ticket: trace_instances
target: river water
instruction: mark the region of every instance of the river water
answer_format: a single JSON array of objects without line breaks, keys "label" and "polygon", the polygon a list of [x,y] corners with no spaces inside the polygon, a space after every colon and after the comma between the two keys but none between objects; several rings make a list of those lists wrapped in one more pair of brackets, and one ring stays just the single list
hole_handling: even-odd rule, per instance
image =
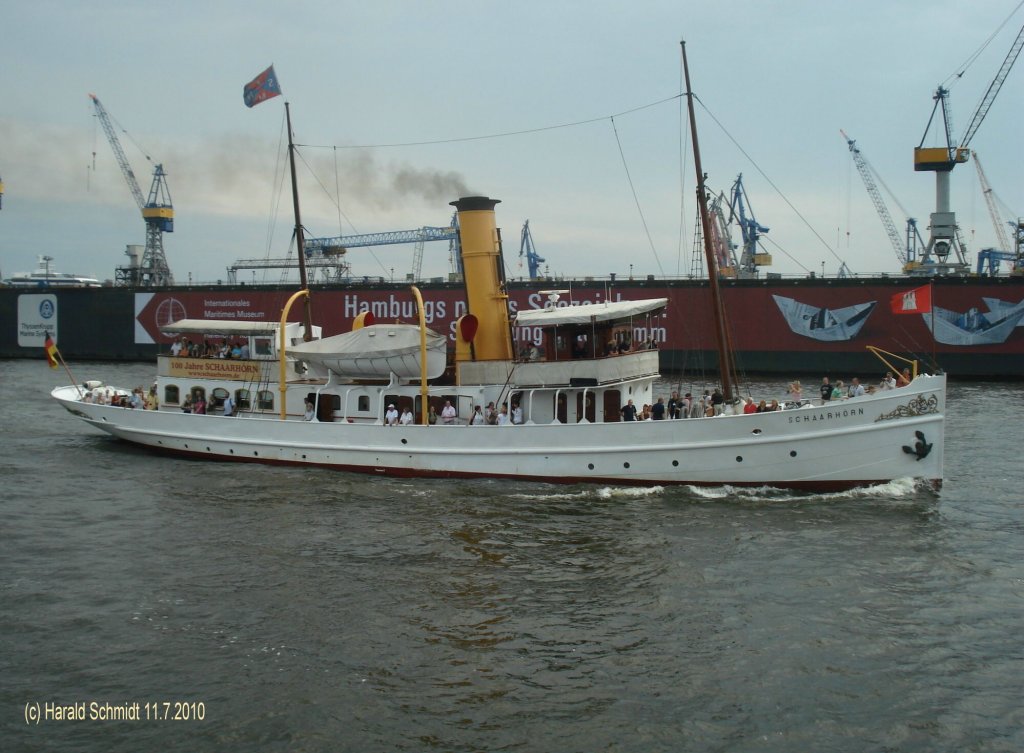
[{"label": "river water", "polygon": [[[0,361],[2,503],[0,507],[0,750],[9,751],[769,751],[1007,751],[1024,751],[1024,517],[1021,500],[1020,384],[951,384],[944,488],[940,495],[899,482],[857,493],[815,495],[664,488],[649,490],[482,481],[410,481],[331,472],[163,458],[95,433],[48,398],[49,388],[68,379],[39,361]],[[149,383],[150,365],[77,364],[75,375],[129,386]],[[780,385],[753,385],[768,398]]]}]

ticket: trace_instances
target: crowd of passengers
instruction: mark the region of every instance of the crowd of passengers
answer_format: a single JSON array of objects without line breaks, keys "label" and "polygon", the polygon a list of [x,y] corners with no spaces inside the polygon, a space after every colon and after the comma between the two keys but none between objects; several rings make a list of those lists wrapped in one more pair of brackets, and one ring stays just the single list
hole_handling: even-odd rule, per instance
[{"label": "crowd of passengers", "polygon": [[240,341],[232,343],[226,338],[220,342],[205,339],[201,342],[193,342],[184,336],[172,343],[170,352],[173,357],[214,358],[249,359],[251,354],[247,341]]},{"label": "crowd of passengers", "polygon": [[130,395],[123,395],[109,387],[100,387],[86,391],[82,398],[82,402],[134,409],[157,410],[159,405],[156,389],[156,385],[153,385],[148,392],[144,392],[143,387],[136,387]]},{"label": "crowd of passengers", "polygon": [[[725,398],[718,388],[712,391],[706,390],[698,398],[688,391],[681,397],[675,390],[667,401],[662,397],[658,398],[654,405],[645,404],[638,408],[631,399],[621,409],[621,421],[660,420],[722,416],[725,409]],[[852,377],[849,385],[838,379],[833,386],[828,376],[823,377],[819,393],[822,404],[827,402],[845,400],[909,385],[912,377],[909,368],[905,368],[897,377],[889,370],[877,385],[862,385],[858,377]],[[740,398],[743,414],[772,412],[808,404],[804,398],[802,384],[798,381],[792,381],[789,386],[783,404],[776,399],[758,400],[751,396]]]}]

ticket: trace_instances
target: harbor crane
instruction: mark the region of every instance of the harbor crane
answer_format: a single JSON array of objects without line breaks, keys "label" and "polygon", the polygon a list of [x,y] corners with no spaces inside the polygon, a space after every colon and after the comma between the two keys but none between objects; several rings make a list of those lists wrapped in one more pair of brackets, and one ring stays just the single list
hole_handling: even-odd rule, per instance
[{"label": "harbor crane", "polygon": [[[1021,274],[1024,269],[1024,259],[1021,255],[1024,250],[1021,240],[1024,235],[1024,223],[1004,220],[998,206],[999,202],[988,180],[977,152],[971,151],[974,161],[981,189],[986,202],[996,235],[998,248],[979,249],[977,263],[977,274],[987,273],[991,276],[998,274],[1001,260],[1011,262],[1011,274]],[[1008,227],[1014,229],[1015,240],[1012,244],[1007,231]]]},{"label": "harbor crane", "polygon": [[1007,227],[1013,227],[1016,223],[1003,221],[996,196],[990,185],[977,152],[972,150],[972,155],[978,176],[980,186],[988,208],[995,232],[999,250],[1008,251],[1012,248],[1007,231]]},{"label": "harbor crane", "polygon": [[146,240],[141,261],[133,255],[133,246],[127,247],[131,261],[128,265],[116,267],[115,284],[139,287],[153,287],[171,285],[174,281],[164,253],[163,233],[173,232],[174,211],[162,164],[156,164],[148,197],[144,196],[112,124],[111,118],[95,94],[88,94],[94,105],[96,114],[115,155],[123,175],[142,214],[146,228]]},{"label": "harbor crane", "polygon": [[[965,249],[959,234],[955,214],[950,208],[950,175],[955,165],[968,161],[970,153],[968,147],[983,121],[1024,45],[1024,27],[1022,27],[995,77],[992,81],[971,119],[958,146],[954,139],[948,98],[949,90],[940,84],[933,97],[935,104],[920,144],[914,151],[914,170],[924,172],[934,172],[936,176],[936,208],[930,218],[930,237],[918,263],[920,272],[927,274],[963,274],[969,271]],[[924,142],[940,109],[946,145],[937,147],[924,147]],[[955,261],[949,261],[950,254],[954,255]]]},{"label": "harbor crane", "polygon": [[[886,231],[895,253],[905,272],[912,272],[918,267],[916,262],[918,249],[924,246],[915,218],[907,217],[905,237],[901,238],[887,206],[875,181],[876,172],[857,145],[855,140],[848,136],[844,130],[840,129],[840,133],[846,142],[853,158],[856,167]],[[879,175],[878,180],[884,184]]]},{"label": "harbor crane", "polygon": [[[411,279],[420,280],[424,244],[431,241],[448,241],[451,253],[458,257],[458,229],[457,216],[453,216],[452,223],[446,227],[427,226],[410,230],[392,231],[354,235],[305,239],[304,246],[307,267],[319,272],[321,282],[343,282],[351,278],[351,268],[345,258],[350,248],[368,247],[414,243],[416,248]],[[297,267],[297,261],[289,258],[270,259],[239,259],[227,270],[229,282],[236,282],[238,270],[277,269],[289,269]]]},{"label": "harbor crane", "polygon": [[743,242],[739,262],[739,278],[757,278],[759,266],[771,266],[772,258],[769,253],[758,250],[761,235],[769,232],[769,228],[760,225],[756,220],[743,184],[741,172],[731,188],[729,206],[730,211],[729,222],[734,222],[739,226]]},{"label": "harbor crane", "polygon": [[519,255],[521,259],[525,256],[528,265],[529,279],[534,280],[540,278],[539,271],[540,265],[545,263],[546,259],[540,256],[536,251],[529,225],[529,220],[526,220],[521,231],[521,243]]}]

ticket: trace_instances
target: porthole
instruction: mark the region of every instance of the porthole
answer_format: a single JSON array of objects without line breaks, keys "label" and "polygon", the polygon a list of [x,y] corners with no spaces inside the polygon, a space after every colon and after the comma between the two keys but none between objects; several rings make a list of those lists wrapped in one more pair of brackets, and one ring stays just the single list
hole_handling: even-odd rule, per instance
[{"label": "porthole", "polygon": [[752,430],[752,432],[753,435],[760,435],[762,432],[762,430],[760,429],[756,429]]},{"label": "porthole", "polygon": [[741,456],[737,456],[736,459],[737,462],[743,462],[743,457]]},{"label": "porthole", "polygon": [[406,438],[402,438],[401,441],[402,444],[407,444],[408,442]]},{"label": "porthole", "polygon": [[678,467],[679,463],[679,461],[678,460],[674,460],[673,459],[672,464],[674,467]]},{"label": "porthole", "polygon": [[594,470],[595,467],[593,463],[589,463],[591,464],[588,464],[588,469],[590,470]]},{"label": "porthole", "polygon": [[790,456],[791,457],[795,457],[797,456],[797,452],[794,450],[793,450],[789,452]]},{"label": "porthole", "polygon": [[629,469],[630,468],[630,464],[629,462],[625,462],[623,465],[625,469]]}]

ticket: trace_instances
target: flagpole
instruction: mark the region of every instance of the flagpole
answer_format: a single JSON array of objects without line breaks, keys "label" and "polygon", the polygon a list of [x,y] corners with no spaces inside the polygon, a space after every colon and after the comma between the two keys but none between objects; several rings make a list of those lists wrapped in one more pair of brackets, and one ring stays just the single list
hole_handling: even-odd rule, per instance
[{"label": "flagpole", "polygon": [[84,394],[76,379],[72,375],[68,366],[58,348],[54,345],[54,349],[71,382],[75,387],[78,392],[80,397],[84,396]]},{"label": "flagpole", "polygon": [[935,314],[934,279],[929,281],[930,292],[929,299],[931,318],[931,329],[933,338],[932,349],[933,370],[937,372],[938,368],[936,352]]}]

